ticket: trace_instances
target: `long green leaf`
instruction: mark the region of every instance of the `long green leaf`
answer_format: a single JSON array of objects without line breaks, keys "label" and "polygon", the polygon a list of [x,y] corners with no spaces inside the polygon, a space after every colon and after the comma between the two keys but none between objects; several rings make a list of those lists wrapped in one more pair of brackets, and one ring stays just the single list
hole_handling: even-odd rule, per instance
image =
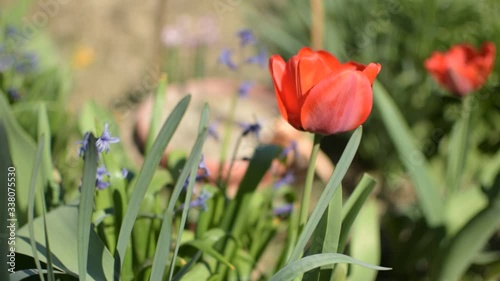
[{"label": "long green leaf", "polygon": [[[187,218],[189,207],[190,202],[192,195],[195,182],[198,171],[198,167],[202,157],[202,151],[204,143],[208,135],[209,109],[208,104],[205,104],[201,116],[199,126],[199,141],[198,146],[194,146],[191,153],[194,153],[195,161],[193,165],[189,167],[190,171],[189,181],[186,190],[186,196],[181,216],[181,222],[179,226],[178,234],[170,269],[169,280],[171,280],[173,276],[174,267],[178,252],[181,244],[181,240]],[[172,209],[175,208],[175,201],[171,201],[172,205]]]},{"label": "long green leaf", "polygon": [[[489,238],[497,231],[500,225],[500,194],[494,201],[470,220],[452,239],[443,252],[441,257],[435,265],[436,273],[432,280],[440,281],[453,280],[458,280],[475,259],[482,248],[487,243]],[[497,183],[498,190],[500,190],[500,183]]]},{"label": "long green leaf", "polygon": [[339,243],[339,251],[341,254],[344,250],[349,232],[353,223],[362,207],[369,195],[373,190],[375,186],[375,180],[370,176],[364,173],[363,177],[347,201],[343,210],[342,228]]},{"label": "long green leaf", "polygon": [[40,168],[44,147],[45,138],[42,136],[38,144],[36,157],[34,162],[33,167],[30,183],[29,195],[28,210],[28,227],[29,231],[30,243],[32,248],[32,252],[36,267],[38,271],[40,279],[43,281],[45,280],[44,276],[42,273],[42,268],[38,256],[36,248],[36,243],[33,223],[34,217],[35,196],[36,190],[36,184],[38,175]]},{"label": "long green leaf", "polygon": [[202,148],[207,135],[207,130],[203,130],[199,135],[193,147],[192,152],[186,163],[180,176],[174,188],[174,190],[170,198],[169,204],[164,213],[162,224],[157,245],[157,251],[155,252],[150,280],[152,281],[157,280],[162,280],[165,269],[165,265],[171,264],[166,262],[170,253],[170,248],[172,233],[172,222],[176,203],[183,189],[184,184],[188,177],[191,175],[189,184],[193,189],[196,173],[190,173],[194,171],[193,167],[197,168],[201,157]]},{"label": "long green leaf", "polygon": [[115,278],[119,278],[126,250],[136,218],[140,209],[141,203],[147,191],[150,182],[160,162],[166,147],[170,141],[180,122],[189,104],[191,97],[188,95],[179,102],[165,122],[156,140],[151,149],[150,153],[147,155],[140,173],[139,174],[131,196],[131,199],[125,214],[122,226],[119,233],[116,251],[115,266]]},{"label": "long green leaf", "polygon": [[[341,231],[342,215],[342,187],[338,187],[326,211],[323,215],[313,234],[310,248],[307,252],[307,255],[311,255],[321,253],[336,253],[338,248],[338,244]],[[304,279],[309,280],[330,280],[330,277],[333,272],[331,268],[325,269],[316,268],[305,274]],[[321,279],[317,279],[321,277]]]},{"label": "long green leaf", "polygon": [[470,137],[471,132],[470,128],[472,116],[472,111],[470,106],[470,102],[474,102],[472,94],[463,99],[461,118],[455,123],[451,133],[448,148],[447,166],[446,177],[446,182],[448,191],[455,192],[460,189],[467,159],[467,151],[469,147]]},{"label": "long green leaf", "polygon": [[[0,120],[3,124],[6,132],[13,164],[14,164],[17,174],[22,175],[32,175],[32,165],[35,161],[36,149],[36,143],[22,128],[18,123],[12,114],[12,113],[4,94],[0,90]],[[27,215],[29,192],[29,177],[23,176],[16,177],[16,217],[20,226],[24,225],[27,220]],[[38,177],[37,188],[41,188],[43,184],[45,175],[42,174]]]},{"label": "long green leaf", "polygon": [[369,264],[350,257],[342,254],[334,253],[324,253],[308,256],[303,258],[292,262],[277,272],[269,281],[284,281],[291,280],[312,269],[328,265],[332,265],[338,263],[348,263],[361,266],[375,270],[390,270],[390,268],[382,267]]},{"label": "long green leaf", "polygon": [[[350,253],[352,257],[373,264],[379,264],[380,260],[380,228],[379,224],[377,202],[373,199],[365,203],[354,224],[352,232],[352,238],[350,244]],[[350,269],[349,281],[375,281],[377,274],[377,272],[360,267],[354,267]]]},{"label": "long green leaf", "polygon": [[395,145],[401,160],[406,168],[414,186],[421,209],[427,222],[431,226],[437,226],[442,224],[444,216],[443,205],[439,190],[429,175],[428,166],[426,159],[422,152],[418,149],[414,142],[414,139],[408,126],[403,116],[392,99],[384,88],[379,82],[374,82],[374,94],[375,104],[380,114],[390,136]]},{"label": "long green leaf", "polygon": [[82,180],[81,192],[78,217],[78,240],[79,274],[80,280],[86,281],[87,271],[87,267],[89,247],[90,232],[92,228],[91,224],[94,201],[96,178],[98,155],[96,144],[97,139],[90,133],[87,145],[84,155],[84,164]]},{"label": "long green leaf", "polygon": [[333,197],[337,188],[338,188],[352,161],[359,145],[362,134],[362,127],[360,126],[352,135],[335,169],[313,211],[303,230],[291,255],[288,259],[287,264],[297,261],[301,256],[307,243]]},{"label": "long green leaf", "polygon": [[161,123],[163,116],[165,101],[166,97],[167,79],[166,74],[162,74],[159,84],[156,89],[155,94],[153,98],[153,108],[152,110],[148,135],[146,142],[145,150],[146,154],[148,154],[152,146],[160,128]]},{"label": "long green leaf", "polygon": [[[8,200],[9,196],[8,194],[16,184],[11,182],[14,174],[9,174],[9,172],[13,172],[11,167],[13,167],[12,161],[9,149],[9,145],[6,131],[3,120],[0,119],[0,171],[5,171],[0,174],[0,182],[4,187],[0,192],[0,205],[6,209],[0,213],[0,220],[7,223],[9,219],[13,219],[10,215],[10,210],[8,208],[12,207]],[[7,239],[3,239],[0,245],[0,251],[5,254],[0,255],[0,280],[9,280],[9,271],[16,263],[9,264],[8,255],[10,251],[10,245],[8,245]],[[10,237],[10,229],[6,228],[0,229],[0,234],[3,237]]]},{"label": "long green leaf", "polygon": [[[78,277],[79,264],[78,247],[78,206],[64,206],[57,208],[48,213],[45,220],[48,229],[58,231],[51,231],[48,237],[50,244],[50,249],[53,256],[53,265],[56,270],[63,271],[72,276]],[[89,280],[113,280],[112,270],[114,262],[111,254],[106,248],[95,232],[91,230],[89,246],[89,259],[87,278]],[[41,262],[47,263],[48,252],[47,248],[43,246],[45,242],[44,227],[42,217],[37,217],[34,222],[37,250]],[[32,249],[30,245],[28,226],[26,225],[17,230],[16,252],[28,256],[32,255]]]}]

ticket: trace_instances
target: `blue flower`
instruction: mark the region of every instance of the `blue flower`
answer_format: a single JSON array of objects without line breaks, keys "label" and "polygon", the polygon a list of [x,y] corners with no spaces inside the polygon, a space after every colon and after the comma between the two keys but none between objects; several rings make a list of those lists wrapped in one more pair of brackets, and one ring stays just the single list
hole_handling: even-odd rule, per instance
[{"label": "blue flower", "polygon": [[79,157],[82,157],[86,151],[89,139],[90,132],[86,132],[82,141],[79,141],[76,143],[81,144],[81,147],[79,148],[78,153]]},{"label": "blue flower", "polygon": [[108,153],[110,149],[110,144],[116,143],[120,141],[119,138],[114,137],[110,137],[112,136],[108,130],[108,125],[106,122],[102,135],[97,139],[96,144],[96,145],[98,152],[98,153],[102,153],[104,150],[107,154]]},{"label": "blue flower", "polygon": [[286,172],[284,176],[275,182],[273,186],[274,189],[277,189],[283,186],[291,184],[295,182],[295,177],[292,171],[290,170]]},{"label": "blue flower", "polygon": [[[206,204],[207,200],[211,198],[211,193],[210,193],[204,189],[203,189],[197,198],[196,198],[189,203],[189,208],[196,208],[198,207],[205,211],[207,210],[207,206]],[[179,211],[183,209],[185,205],[183,204],[182,203],[178,210]]]},{"label": "blue flower", "polygon": [[294,156],[298,156],[297,143],[296,141],[291,141],[289,146],[285,147],[282,151],[279,157],[281,159],[282,159],[286,158],[289,153],[292,152],[293,152]]},{"label": "blue flower", "polygon": [[257,138],[259,138],[259,134],[262,127],[261,126],[258,122],[251,124],[247,124],[243,123],[239,125],[243,128],[242,136],[245,136],[251,133],[255,134]]},{"label": "blue flower", "polygon": [[35,70],[38,64],[38,57],[36,54],[29,52],[24,52],[18,55],[20,56],[15,60],[14,67],[15,71],[19,73],[25,73],[30,72]]},{"label": "blue flower", "polygon": [[241,29],[237,34],[240,39],[240,43],[242,47],[245,47],[247,45],[252,45],[256,44],[257,41],[253,33],[250,29]]},{"label": "blue flower", "polygon": [[6,70],[7,70],[13,65],[15,61],[13,57],[9,54],[5,52],[5,48],[4,46],[0,46],[0,73],[5,71]]},{"label": "blue flower", "polygon": [[[202,155],[198,168],[199,170],[203,170],[203,173],[201,174],[197,174],[195,178],[196,183],[197,182],[205,180],[206,178],[210,176],[210,173],[208,168],[204,160],[204,156]],[[189,183],[189,175],[188,177],[184,183],[182,188],[183,190],[186,189]]]},{"label": "blue flower", "polygon": [[276,215],[283,215],[291,213],[293,209],[293,204],[286,204],[279,207],[277,207],[273,209],[273,213]]},{"label": "blue flower", "polygon": [[109,181],[105,181],[103,177],[108,176],[109,178],[110,174],[107,171],[105,167],[106,166],[102,166],[97,168],[96,177],[96,187],[101,190],[105,189],[106,188],[110,185]]},{"label": "blue flower", "polygon": [[259,53],[255,55],[248,58],[247,58],[246,62],[250,64],[256,64],[263,68],[267,67],[268,63],[268,55],[267,51],[263,48],[261,48]]},{"label": "blue flower", "polygon": [[129,172],[126,168],[122,168],[121,171],[121,173],[123,178],[127,178],[127,177],[129,173]]},{"label": "blue flower", "polygon": [[221,51],[221,52],[218,59],[218,62],[225,65],[232,70],[236,70],[237,66],[236,65],[232,60],[231,58],[232,54],[232,51],[226,48]]},{"label": "blue flower", "polygon": [[7,93],[12,100],[15,101],[19,100],[21,97],[19,93],[16,89],[12,88],[8,88],[7,91]]},{"label": "blue flower", "polygon": [[214,123],[210,123],[208,127],[208,135],[212,137],[215,141],[219,141],[220,139],[217,131],[216,124]]},{"label": "blue flower", "polygon": [[245,81],[241,83],[238,89],[238,93],[239,97],[247,97],[249,92],[254,85],[255,84],[251,81]]}]

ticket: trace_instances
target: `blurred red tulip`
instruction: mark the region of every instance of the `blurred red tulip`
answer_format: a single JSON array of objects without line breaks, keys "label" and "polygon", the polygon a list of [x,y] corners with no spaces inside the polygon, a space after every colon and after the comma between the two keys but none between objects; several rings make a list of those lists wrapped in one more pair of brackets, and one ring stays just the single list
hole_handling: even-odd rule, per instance
[{"label": "blurred red tulip", "polygon": [[373,100],[372,84],[381,68],[380,64],[371,63],[367,66],[354,62],[341,63],[332,55],[325,51],[313,51],[309,48],[303,48],[286,63],[279,55],[274,55],[270,58],[269,66],[275,89],[279,110],[284,119],[297,129],[327,135],[353,130],[364,122],[370,114]]},{"label": "blurred red tulip", "polygon": [[453,46],[448,52],[434,52],[431,57],[425,61],[425,68],[439,84],[453,93],[458,96],[464,96],[479,88],[484,84],[491,72],[494,64],[496,48],[494,44],[490,42],[485,42],[479,51],[467,44],[461,44]]}]

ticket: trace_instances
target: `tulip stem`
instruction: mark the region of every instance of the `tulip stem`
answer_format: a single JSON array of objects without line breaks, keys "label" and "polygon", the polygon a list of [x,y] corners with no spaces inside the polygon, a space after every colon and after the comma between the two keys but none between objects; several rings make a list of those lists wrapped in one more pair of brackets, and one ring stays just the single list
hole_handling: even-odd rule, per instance
[{"label": "tulip stem", "polygon": [[314,136],[314,142],[311,153],[309,161],[309,165],[307,171],[305,182],[304,190],[302,198],[298,227],[299,229],[298,233],[300,234],[305,224],[306,224],[309,212],[309,208],[315,172],[315,165],[316,161],[320,148],[320,143],[324,135],[316,134]]}]

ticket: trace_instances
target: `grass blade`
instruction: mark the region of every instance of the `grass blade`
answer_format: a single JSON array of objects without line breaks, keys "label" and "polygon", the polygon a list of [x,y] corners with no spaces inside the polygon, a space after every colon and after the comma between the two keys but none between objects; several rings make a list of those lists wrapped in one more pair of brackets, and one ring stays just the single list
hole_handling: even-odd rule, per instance
[{"label": "grass blade", "polygon": [[165,122],[159,133],[157,138],[151,149],[150,153],[146,157],[142,169],[138,176],[137,181],[134,187],[128,207],[124,216],[123,223],[119,233],[115,256],[115,278],[119,278],[127,246],[129,242],[132,230],[139,211],[141,203],[147,191],[150,182],[159,164],[164,151],[171,139],[185,113],[190,101],[190,96],[186,96],[179,102]]},{"label": "grass blade", "polygon": [[376,183],[374,179],[370,176],[364,173],[363,177],[347,201],[344,208],[343,213],[342,226],[339,243],[339,252],[342,253],[345,248],[348,235],[352,225],[363,205],[374,188]]},{"label": "grass blade", "polygon": [[78,254],[79,276],[80,280],[85,281],[87,277],[87,271],[88,253],[90,232],[92,227],[91,223],[95,191],[96,177],[98,154],[96,146],[96,138],[90,133],[86,150],[84,154],[84,164],[79,207],[78,216]]},{"label": "grass blade", "polygon": [[402,114],[398,109],[396,105],[382,85],[378,82],[374,82],[374,94],[375,104],[378,109],[384,124],[391,138],[394,143],[402,162],[406,168],[414,186],[421,209],[427,222],[431,226],[437,226],[442,224],[444,216],[443,205],[439,190],[429,175],[428,166],[426,159],[422,152],[418,149],[414,142],[414,139],[408,126],[405,122]]},{"label": "grass blade", "polygon": [[352,135],[334,171],[312,213],[304,228],[292,253],[288,259],[287,264],[291,263],[298,260],[302,254],[307,243],[333,197],[337,188],[338,188],[351,163],[358,148],[362,134],[362,127],[360,126]]},{"label": "grass blade", "polygon": [[375,270],[390,270],[390,268],[382,267],[369,264],[358,260],[353,258],[346,255],[335,253],[323,253],[305,257],[301,259],[293,261],[283,268],[276,273],[269,281],[284,281],[291,280],[312,269],[328,265],[333,265],[337,263],[348,263],[361,266]]},{"label": "grass blade", "polygon": [[32,253],[39,276],[40,280],[44,281],[45,279],[43,274],[41,264],[37,252],[33,221],[34,219],[34,211],[35,201],[36,187],[37,179],[41,164],[44,147],[45,140],[42,134],[38,144],[36,156],[32,171],[29,190],[28,213],[28,225],[30,242],[32,249]]}]

